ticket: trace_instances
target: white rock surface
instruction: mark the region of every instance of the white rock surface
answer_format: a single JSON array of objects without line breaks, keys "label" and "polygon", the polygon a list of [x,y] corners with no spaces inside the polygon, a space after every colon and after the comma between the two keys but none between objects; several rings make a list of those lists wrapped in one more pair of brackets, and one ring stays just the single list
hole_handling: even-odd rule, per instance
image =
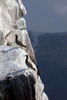
[{"label": "white rock surface", "polygon": [[41,100],[48,100],[48,99],[47,95],[43,92]]},{"label": "white rock surface", "polygon": [[19,30],[27,29],[26,28],[26,22],[24,18],[20,18],[17,22],[16,20],[16,25]]},{"label": "white rock surface", "polygon": [[19,48],[17,49],[18,48],[13,48],[9,46],[0,46],[0,80],[6,79],[4,78],[10,73],[18,71],[24,69],[28,69],[27,65],[25,64],[26,56],[24,56],[28,54],[23,50]]},{"label": "white rock surface", "polygon": [[[21,0],[0,0],[0,38],[1,36],[0,41],[1,41],[0,44],[3,45],[7,45],[15,47],[19,47],[25,50],[34,62],[36,62],[35,57],[34,51],[32,46],[31,43],[28,33],[26,30],[26,22],[24,18],[22,18],[25,14],[26,16],[26,12],[27,12]],[[17,33],[18,37],[18,38],[21,43],[27,47],[28,48],[25,48],[21,46],[16,44],[15,40],[15,36]]]},{"label": "white rock surface", "polygon": [[25,62],[27,53],[23,50],[19,48],[15,48],[8,46],[3,46],[5,45],[1,46],[0,47],[0,80],[4,80],[5,78],[9,76],[13,77],[15,76],[12,76],[12,73],[15,73],[15,75],[18,70],[19,72],[22,71],[22,73],[26,75],[31,74],[33,74],[36,84],[35,85],[36,96],[36,100],[48,100],[46,94],[43,92],[44,86],[40,78],[37,74],[37,70],[36,65],[32,62],[29,62],[34,66],[32,67],[36,69],[35,71],[28,66],[27,65]]},{"label": "white rock surface", "polygon": [[[32,59],[35,63],[36,61],[35,54],[30,40],[28,33],[26,29],[21,30],[17,29],[17,30],[10,33],[6,36],[5,41],[6,41],[5,44],[7,45],[8,44],[13,47],[17,47],[22,49],[26,51],[27,53],[31,58],[31,61]],[[26,46],[26,48],[19,45],[15,42],[16,38],[15,39],[15,35],[16,33],[18,37],[18,41],[19,41]]]},{"label": "white rock surface", "polygon": [[5,44],[5,38],[2,31],[0,31],[0,45]]},{"label": "white rock surface", "polygon": [[[0,46],[0,80],[4,80],[6,76],[10,73],[25,69],[29,70],[27,69],[31,70],[30,69],[32,70],[25,62],[26,60],[26,55],[28,55],[25,51],[20,48],[15,48],[8,46],[2,46],[4,45]],[[35,64],[31,61],[31,60],[29,56],[28,61],[29,62],[33,65],[32,66],[35,70],[35,73],[37,73],[37,69]],[[33,70],[33,71],[34,71],[34,70]]]},{"label": "white rock surface", "polygon": [[0,31],[1,31],[4,33],[4,37],[5,36],[10,32],[15,29],[16,25],[16,21],[20,19],[22,16],[26,15],[26,10],[21,0],[0,0]]},{"label": "white rock surface", "polygon": [[[33,48],[27,31],[26,28],[26,22],[24,18],[21,18],[27,13],[25,8],[21,0],[0,0],[0,80],[4,80],[7,77],[11,75],[11,77],[15,77],[13,76],[12,75],[13,72],[15,76],[17,71],[19,72],[19,75],[21,70],[23,74],[27,75],[32,73],[36,82],[35,87],[36,96],[36,100],[48,100],[47,96],[46,95],[43,91],[44,90],[44,86],[40,78],[41,77],[37,75],[37,69],[35,64],[33,63],[37,61],[36,60]],[[26,61],[26,54],[28,57],[28,62],[31,63],[32,67],[36,70],[34,70],[28,65],[27,65],[25,61]],[[17,34],[18,38],[17,40],[22,43],[22,44],[26,46],[26,48],[21,46],[22,45],[17,44],[16,40],[16,36]],[[7,46],[8,45],[10,46]]]}]

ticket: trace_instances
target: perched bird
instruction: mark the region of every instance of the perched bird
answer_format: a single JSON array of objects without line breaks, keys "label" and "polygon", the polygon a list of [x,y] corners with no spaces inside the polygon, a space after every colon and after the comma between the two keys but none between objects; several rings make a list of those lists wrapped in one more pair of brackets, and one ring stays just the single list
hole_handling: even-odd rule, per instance
[{"label": "perched bird", "polygon": [[26,55],[26,60],[25,62],[31,69],[35,70],[35,67],[34,69],[32,65],[29,61],[28,63],[28,55]]},{"label": "perched bird", "polygon": [[37,66],[37,71],[38,69],[37,73],[40,77],[41,76],[38,64]]},{"label": "perched bird", "polygon": [[24,45],[19,41],[18,42],[18,37],[16,33],[15,38],[15,42],[19,45],[23,47],[28,48]]}]

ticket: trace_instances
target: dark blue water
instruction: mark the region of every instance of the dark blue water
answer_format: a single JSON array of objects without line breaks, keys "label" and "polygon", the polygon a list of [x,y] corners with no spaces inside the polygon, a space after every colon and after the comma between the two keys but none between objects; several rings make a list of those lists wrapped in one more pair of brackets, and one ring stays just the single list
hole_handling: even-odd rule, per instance
[{"label": "dark blue water", "polygon": [[[45,85],[45,91],[47,94],[50,100],[67,100],[67,33],[56,33],[52,34],[43,34],[39,36],[38,37],[38,45],[35,47],[34,45],[35,53],[36,51],[37,61],[40,68],[41,76],[42,80]],[[32,37],[33,40],[32,43],[34,40]]]}]

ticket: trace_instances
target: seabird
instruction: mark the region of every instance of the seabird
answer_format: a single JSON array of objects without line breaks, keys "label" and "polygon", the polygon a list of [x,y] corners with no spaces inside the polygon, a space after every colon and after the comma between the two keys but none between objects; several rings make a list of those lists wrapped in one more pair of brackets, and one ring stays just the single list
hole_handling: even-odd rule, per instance
[{"label": "seabird", "polygon": [[29,61],[28,63],[28,55],[26,55],[26,60],[25,62],[31,69],[35,70],[35,67],[34,69],[32,65]]},{"label": "seabird", "polygon": [[41,76],[38,64],[37,66],[37,71],[38,69],[37,73],[40,77]]},{"label": "seabird", "polygon": [[15,42],[19,45],[23,47],[28,48],[24,45],[19,41],[18,42],[18,37],[16,33],[15,38]]}]

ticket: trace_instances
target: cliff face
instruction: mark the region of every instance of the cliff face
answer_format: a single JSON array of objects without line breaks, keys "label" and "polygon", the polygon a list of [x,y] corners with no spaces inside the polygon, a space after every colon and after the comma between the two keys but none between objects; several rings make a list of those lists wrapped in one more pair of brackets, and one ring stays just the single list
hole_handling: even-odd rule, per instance
[{"label": "cliff face", "polygon": [[[39,75],[37,74],[37,70],[36,65],[32,62],[30,58],[29,58],[27,63],[26,60],[28,58],[26,58],[28,55],[25,51],[20,48],[15,48],[10,46],[6,46],[2,45],[1,47],[0,45],[0,79],[1,83],[5,80],[7,79],[5,78],[10,78],[14,79],[15,77],[20,75],[24,75],[28,78],[29,75],[33,76],[33,77],[35,81],[35,82],[34,86],[33,86],[35,90],[35,94],[36,100],[41,100],[39,99],[44,100],[48,100],[47,95],[43,92],[44,86],[41,80]],[[28,63],[32,65],[32,67],[29,66]],[[18,84],[20,84],[19,81]],[[31,91],[32,93],[32,90]]]},{"label": "cliff face", "polygon": [[[2,85],[3,89],[5,85],[5,88],[2,93],[2,87],[0,90],[1,96],[2,98],[2,94],[4,99],[5,100],[12,100],[10,99],[9,99],[13,92],[13,95],[15,98],[15,100],[33,100],[48,100],[48,99],[47,95],[43,92],[44,88],[44,85],[41,80],[39,75],[38,74],[38,70],[37,68],[35,54],[29,37],[28,33],[26,29],[26,22],[24,18],[21,18],[26,14],[26,10],[21,0],[4,0],[6,1],[2,0],[0,2],[0,20],[0,74],[1,86],[3,83],[3,87]],[[29,97],[31,98],[23,99],[24,98],[25,98],[23,94],[31,96]],[[16,89],[19,94],[17,99],[17,94],[15,93],[14,88]],[[33,95],[33,87],[35,91]],[[27,80],[27,84],[29,87],[27,87],[26,84],[26,82]],[[29,92],[28,93],[28,88],[29,88]],[[12,92],[9,92],[10,89]],[[26,90],[27,88],[27,92],[26,92],[25,88]],[[18,86],[19,84],[20,86],[20,87]],[[24,84],[25,82],[25,85],[22,84]],[[5,79],[5,83],[4,81]],[[10,86],[9,84],[10,82]],[[12,90],[11,88],[12,86]],[[25,89],[23,89],[24,87]],[[8,98],[7,96],[8,94]],[[18,77],[20,78],[17,78]],[[25,81],[22,81],[23,80]]]}]

